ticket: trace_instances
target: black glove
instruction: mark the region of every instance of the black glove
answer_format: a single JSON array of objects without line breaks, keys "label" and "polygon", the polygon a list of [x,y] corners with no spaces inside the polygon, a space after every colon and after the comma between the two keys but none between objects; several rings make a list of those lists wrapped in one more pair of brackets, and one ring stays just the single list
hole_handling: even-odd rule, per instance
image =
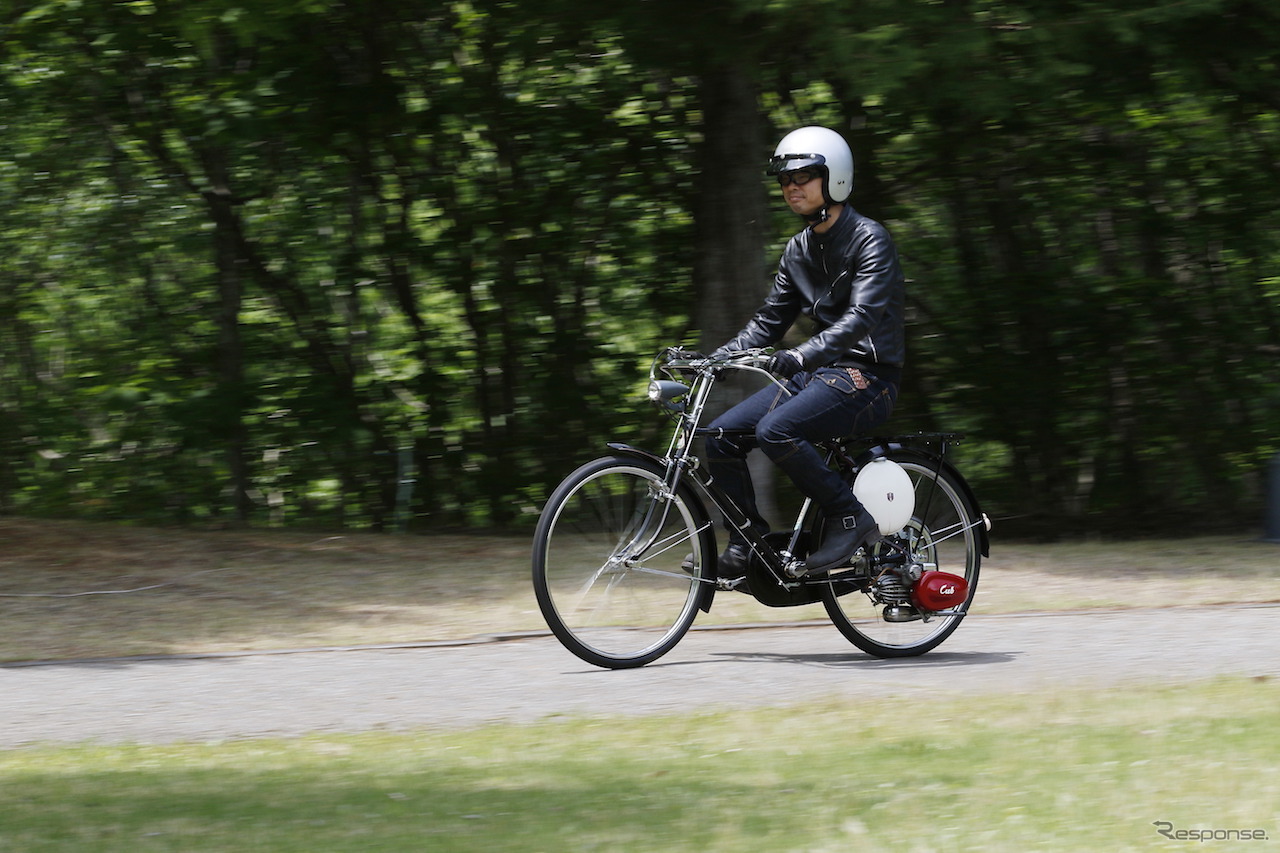
[{"label": "black glove", "polygon": [[767,371],[788,380],[803,370],[803,364],[789,351],[780,351],[770,357],[766,365]]}]

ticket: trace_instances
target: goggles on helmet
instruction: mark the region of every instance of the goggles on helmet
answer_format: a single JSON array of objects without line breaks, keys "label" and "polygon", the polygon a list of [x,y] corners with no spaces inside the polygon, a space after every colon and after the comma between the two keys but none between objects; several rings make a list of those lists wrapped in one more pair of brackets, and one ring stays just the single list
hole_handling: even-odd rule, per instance
[{"label": "goggles on helmet", "polygon": [[812,180],[820,177],[820,173],[813,169],[805,169],[793,170],[780,172],[776,175],[779,186],[784,187],[791,183],[802,186],[808,183]]},{"label": "goggles on helmet", "polygon": [[773,176],[785,172],[790,172],[817,166],[822,166],[826,164],[826,158],[823,154],[811,153],[790,153],[772,156],[767,171],[768,175]]}]

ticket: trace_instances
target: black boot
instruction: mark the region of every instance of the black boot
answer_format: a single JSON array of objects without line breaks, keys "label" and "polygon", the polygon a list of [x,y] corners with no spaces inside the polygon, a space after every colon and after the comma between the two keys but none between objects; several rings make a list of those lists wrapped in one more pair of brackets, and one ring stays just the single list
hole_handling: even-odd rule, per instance
[{"label": "black boot", "polygon": [[[730,542],[717,561],[717,577],[726,580],[734,580],[745,576],[747,565],[750,555],[750,550],[745,542]],[[693,569],[693,554],[688,554],[682,564],[682,569],[692,575]]]},{"label": "black boot", "polygon": [[876,521],[865,508],[859,508],[855,515],[826,517],[825,522],[826,533],[821,547],[806,559],[806,572],[811,573],[826,571],[844,565],[860,546],[880,541],[883,536]]},{"label": "black boot", "polygon": [[717,577],[722,579],[731,580],[744,577],[746,574],[747,564],[750,557],[750,550],[745,542],[730,542],[724,551],[719,557],[717,563]]}]

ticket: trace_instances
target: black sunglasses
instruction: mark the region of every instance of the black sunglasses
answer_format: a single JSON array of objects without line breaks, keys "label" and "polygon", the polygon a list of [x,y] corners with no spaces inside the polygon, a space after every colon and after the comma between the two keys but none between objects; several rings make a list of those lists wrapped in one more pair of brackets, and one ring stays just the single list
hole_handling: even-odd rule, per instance
[{"label": "black sunglasses", "polygon": [[800,169],[791,171],[782,172],[777,175],[777,180],[780,187],[785,187],[791,182],[801,187],[819,176],[815,171],[808,169]]}]

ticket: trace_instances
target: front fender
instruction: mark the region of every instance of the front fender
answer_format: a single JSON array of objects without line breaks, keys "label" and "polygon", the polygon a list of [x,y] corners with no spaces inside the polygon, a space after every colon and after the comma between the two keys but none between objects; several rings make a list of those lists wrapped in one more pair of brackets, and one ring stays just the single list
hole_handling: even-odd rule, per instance
[{"label": "front fender", "polygon": [[611,450],[622,455],[632,456],[645,459],[659,466],[666,467],[666,460],[657,454],[628,444],[617,442],[610,442],[605,445]]},{"label": "front fender", "polygon": [[[676,491],[692,512],[699,528],[707,527],[707,543],[710,547],[708,563],[709,569],[707,579],[712,582],[702,584],[703,591],[698,606],[704,612],[709,612],[713,601],[716,588],[718,551],[716,547],[714,527],[704,502],[687,481],[680,481]],[[644,460],[661,469],[667,468],[667,462],[661,455],[624,443],[610,442],[605,445],[615,453],[621,456],[628,456]]]}]

